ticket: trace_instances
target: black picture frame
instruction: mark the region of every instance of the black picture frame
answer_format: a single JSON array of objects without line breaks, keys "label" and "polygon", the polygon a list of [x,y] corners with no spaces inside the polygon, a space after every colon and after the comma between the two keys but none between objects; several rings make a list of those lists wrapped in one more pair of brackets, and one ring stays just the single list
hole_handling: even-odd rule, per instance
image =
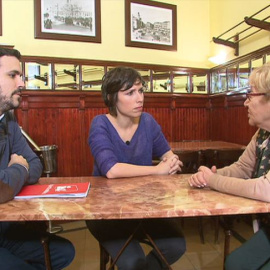
[{"label": "black picture frame", "polygon": [[63,1],[57,0],[34,0],[35,24],[35,38],[40,39],[62,40],[101,43],[101,19],[100,0],[76,0],[71,3],[63,4]]},{"label": "black picture frame", "polygon": [[177,51],[177,6],[175,5],[152,1],[144,0],[125,0],[125,44],[126,46],[173,51]]}]

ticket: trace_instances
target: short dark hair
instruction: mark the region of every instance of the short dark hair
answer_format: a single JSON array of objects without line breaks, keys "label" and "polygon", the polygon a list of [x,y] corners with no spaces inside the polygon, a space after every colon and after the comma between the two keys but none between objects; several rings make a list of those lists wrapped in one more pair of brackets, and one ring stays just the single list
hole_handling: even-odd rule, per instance
[{"label": "short dark hair", "polygon": [[13,56],[17,58],[19,60],[21,60],[21,55],[19,51],[15,49],[6,48],[2,47],[0,47],[0,57],[7,56]]},{"label": "short dark hair", "polygon": [[117,114],[116,107],[117,98],[119,90],[124,91],[130,88],[136,83],[142,83],[144,86],[144,82],[142,78],[140,73],[136,70],[132,68],[128,67],[124,67],[120,66],[122,67],[116,67],[110,70],[103,76],[101,89],[103,98],[105,104],[109,109],[109,113],[114,116],[118,115]]}]

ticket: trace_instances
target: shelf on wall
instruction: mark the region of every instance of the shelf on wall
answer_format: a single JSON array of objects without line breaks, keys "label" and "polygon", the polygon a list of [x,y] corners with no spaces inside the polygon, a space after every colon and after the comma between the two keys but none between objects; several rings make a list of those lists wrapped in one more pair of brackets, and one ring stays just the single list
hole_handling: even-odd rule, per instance
[{"label": "shelf on wall", "polygon": [[[264,11],[266,11],[270,6],[270,5],[268,5],[251,16],[249,17],[245,17],[244,20],[239,23],[223,33],[217,37],[213,37],[212,40],[217,44],[219,44],[227,46],[233,48],[235,51],[234,55],[239,57],[239,43],[249,37],[257,33],[262,30],[270,31],[270,21],[266,21],[270,18],[270,14],[264,18],[260,19],[253,18],[253,17],[258,15],[262,16]],[[240,25],[244,24],[242,23],[245,23],[249,25],[249,27],[242,30],[233,35],[226,39],[221,37],[223,37],[230,32],[235,29],[240,29]],[[259,28],[259,29],[254,31],[250,33],[246,33],[248,31],[254,27]],[[243,37],[244,32],[245,34]]]}]

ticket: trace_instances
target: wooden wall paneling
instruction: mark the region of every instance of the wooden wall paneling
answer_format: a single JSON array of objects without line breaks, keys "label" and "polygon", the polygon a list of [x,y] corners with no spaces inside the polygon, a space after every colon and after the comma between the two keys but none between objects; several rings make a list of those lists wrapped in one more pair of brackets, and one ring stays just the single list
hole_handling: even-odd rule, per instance
[{"label": "wooden wall paneling", "polygon": [[214,140],[225,140],[225,133],[228,128],[228,116],[226,115],[225,108],[226,104],[224,95],[213,95],[211,98],[210,116],[210,120],[211,124],[210,123],[211,131],[210,129],[211,139]]},{"label": "wooden wall paneling", "polygon": [[174,133],[175,134],[174,141],[191,140],[210,140],[209,127],[209,112],[207,109],[209,101],[208,96],[204,95],[179,95],[175,97],[175,115],[173,127]]},{"label": "wooden wall paneling", "polygon": [[83,142],[83,134],[80,134],[80,114],[78,108],[66,109],[60,109],[48,108],[46,109],[33,109],[29,110],[29,129],[28,133],[39,146],[48,145],[57,145],[58,147],[57,153],[58,163],[57,176],[80,176],[82,168],[81,167],[83,156],[81,152],[81,139]]},{"label": "wooden wall paneling", "polygon": [[92,109],[99,108],[107,108],[104,103],[101,93],[102,92],[91,92],[93,93],[88,93],[84,95],[84,98],[85,108],[94,108]]},{"label": "wooden wall paneling", "polygon": [[247,145],[253,135],[257,129],[256,127],[253,127],[249,125],[248,120],[247,108],[243,105],[246,99],[246,95],[244,94],[234,94],[236,95],[227,96],[227,106],[229,110],[228,115],[228,121],[229,129],[227,130],[231,130],[231,132],[226,134],[226,141],[239,143]]},{"label": "wooden wall paneling", "polygon": [[48,141],[53,141],[58,147],[58,170],[57,172],[58,176],[74,176],[80,173],[81,154],[80,149],[81,137],[79,125],[79,113],[78,109],[74,108],[72,109],[59,109],[58,114],[56,119],[54,120],[57,126],[57,136],[53,138],[48,133]]},{"label": "wooden wall paneling", "polygon": [[178,108],[175,110],[176,118],[176,122],[174,125],[175,141],[190,140],[209,140],[210,138],[208,120],[208,114],[209,114],[207,110],[202,108]]},{"label": "wooden wall paneling", "polygon": [[173,112],[172,103],[172,95],[165,94],[163,93],[159,94],[145,93],[144,107],[144,111],[150,113],[155,119],[161,127],[165,137],[169,141],[173,140],[173,132],[172,121],[173,115],[172,117]]},{"label": "wooden wall paneling", "polygon": [[207,95],[188,94],[179,94],[177,95],[173,95],[173,96],[175,100],[175,107],[178,108],[205,108],[209,106],[209,96]]},{"label": "wooden wall paneling", "polygon": [[211,136],[212,140],[222,140],[246,145],[250,140],[252,136],[257,129],[248,125],[247,110],[244,106],[245,96],[243,95],[227,96],[222,96],[217,96],[211,97],[211,103],[210,118]]},{"label": "wooden wall paneling", "polygon": [[247,110],[245,107],[241,106],[242,107],[230,107],[227,114],[228,116],[228,131],[225,135],[227,136],[223,139],[229,142],[233,142],[241,144],[247,145],[254,134],[256,132],[257,128],[249,125],[248,120],[247,114]]},{"label": "wooden wall paneling", "polygon": [[224,135],[228,127],[228,118],[225,113],[225,109],[222,107],[215,108],[217,107],[210,109],[210,128],[211,126],[210,132],[210,136],[211,140],[225,140],[225,135]]},{"label": "wooden wall paneling", "polygon": [[143,110],[146,112],[150,113],[155,119],[161,127],[163,133],[167,140],[168,141],[172,141],[173,136],[172,117],[172,110],[169,108],[151,108],[147,107]]},{"label": "wooden wall paneling", "polygon": [[[46,92],[40,92],[30,96],[23,96],[23,98],[27,97],[28,127],[26,131],[39,146],[54,144],[58,146],[57,156],[58,154],[58,169],[56,175],[61,176],[72,176],[81,175],[81,144],[78,138],[83,138],[80,129],[79,108],[80,104],[78,94],[74,95],[60,92],[49,93],[50,91]],[[23,119],[25,107],[23,110],[18,110],[19,119]]]},{"label": "wooden wall paneling", "polygon": [[28,107],[31,108],[37,108],[35,109],[44,108],[74,108],[74,107],[78,108],[80,107],[79,100],[79,95],[75,96],[62,95],[61,96],[60,91],[58,95],[50,95],[49,92],[47,96],[43,95],[33,96],[28,96]]},{"label": "wooden wall paneling", "polygon": [[35,110],[37,109],[32,109],[25,111],[19,110],[21,109],[16,109],[15,111],[18,122],[23,128],[25,132],[27,132],[29,136],[33,139],[38,146],[43,146],[46,141],[47,135],[45,118],[46,120],[46,111],[45,109]]},{"label": "wooden wall paneling", "polygon": [[17,111],[20,110],[21,110],[20,117],[21,115],[20,120],[20,122],[19,122],[21,126],[23,126],[26,132],[28,129],[28,96],[24,97],[23,95],[21,102],[21,104],[20,108],[15,110],[14,113],[15,111],[15,116],[18,117],[18,115]]},{"label": "wooden wall paneling", "polygon": [[246,99],[246,95],[244,94],[237,94],[233,95],[227,95],[225,98],[225,106],[234,107],[244,107],[244,103]]},{"label": "wooden wall paneling", "polygon": [[86,110],[85,103],[85,96],[81,96],[81,100],[80,104],[81,104],[79,111],[80,117],[80,132],[81,140],[80,147],[82,160],[81,158],[81,175],[83,176],[87,176],[92,175],[92,167],[90,167],[90,163],[92,166],[93,162],[93,159],[92,161],[89,155],[89,148],[87,143],[88,135],[86,132],[87,129],[89,129],[89,123],[86,124],[85,117],[86,117],[85,108]]}]

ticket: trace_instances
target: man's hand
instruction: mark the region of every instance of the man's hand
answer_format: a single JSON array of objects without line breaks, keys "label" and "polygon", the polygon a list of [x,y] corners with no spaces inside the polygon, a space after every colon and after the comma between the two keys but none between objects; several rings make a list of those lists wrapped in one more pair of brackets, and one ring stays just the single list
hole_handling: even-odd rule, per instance
[{"label": "man's hand", "polygon": [[29,165],[25,158],[23,156],[15,154],[12,154],[10,160],[9,165],[8,163],[8,167],[14,164],[19,164],[23,166],[29,170]]}]

